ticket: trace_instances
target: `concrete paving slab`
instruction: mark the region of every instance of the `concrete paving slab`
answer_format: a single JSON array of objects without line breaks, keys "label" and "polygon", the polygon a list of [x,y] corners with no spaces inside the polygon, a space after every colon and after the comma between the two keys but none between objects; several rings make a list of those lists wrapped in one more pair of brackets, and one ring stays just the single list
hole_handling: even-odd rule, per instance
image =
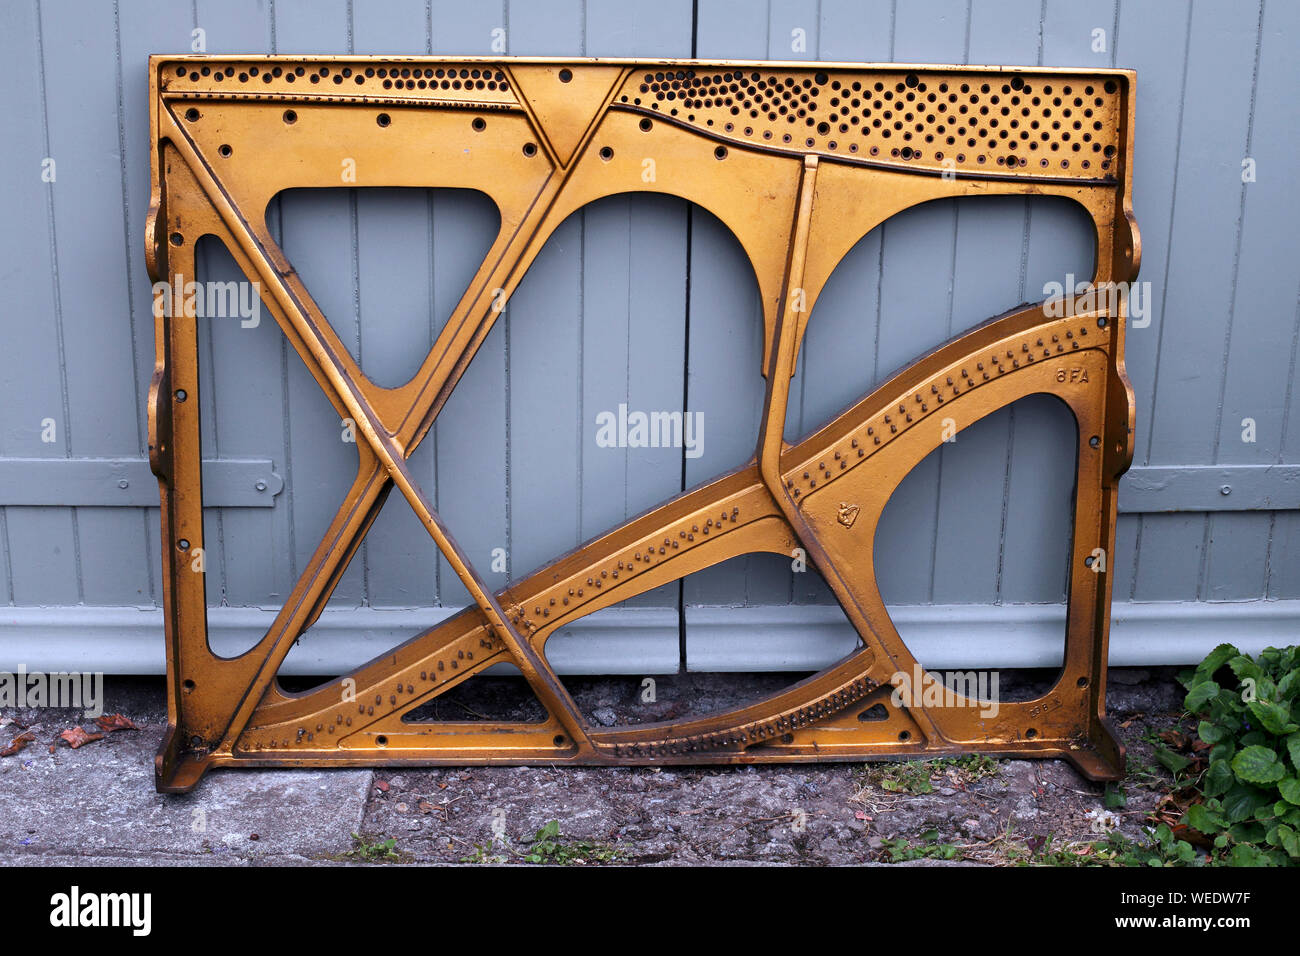
[{"label": "concrete paving slab", "polygon": [[[351,834],[358,829],[372,778],[370,770],[232,770],[211,772],[193,794],[162,795],[154,792],[153,757],[163,726],[136,712],[140,731],[120,731],[74,750],[60,744],[50,751],[50,744],[62,729],[79,724],[92,728],[92,723],[71,712],[48,710],[18,716],[38,738],[18,755],[0,759],[0,864],[69,862],[189,863],[307,862],[346,852],[353,846]],[[18,728],[13,724],[0,729],[0,745],[8,742]]]}]

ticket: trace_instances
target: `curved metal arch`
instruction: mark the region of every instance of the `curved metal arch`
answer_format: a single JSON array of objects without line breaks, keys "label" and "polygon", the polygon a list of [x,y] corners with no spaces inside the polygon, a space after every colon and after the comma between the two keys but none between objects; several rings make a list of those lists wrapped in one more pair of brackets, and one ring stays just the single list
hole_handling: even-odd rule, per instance
[{"label": "curved metal arch", "polygon": [[[538,236],[543,248],[560,228],[578,214],[605,200],[623,197],[646,196],[661,196],[681,200],[710,214],[723,226],[729,238],[743,254],[748,269],[747,278],[753,278],[755,289],[763,300],[763,280],[759,271],[759,261],[740,235],[718,210],[726,208],[704,189],[693,195],[675,192],[657,185],[640,188],[623,188],[601,193],[590,198],[585,196],[581,205],[561,206],[563,217],[552,224],[549,218],[544,232],[539,229]],[[764,307],[764,324],[770,329],[775,307],[774,301]],[[527,276],[532,266],[531,262],[521,273],[520,282]]]}]

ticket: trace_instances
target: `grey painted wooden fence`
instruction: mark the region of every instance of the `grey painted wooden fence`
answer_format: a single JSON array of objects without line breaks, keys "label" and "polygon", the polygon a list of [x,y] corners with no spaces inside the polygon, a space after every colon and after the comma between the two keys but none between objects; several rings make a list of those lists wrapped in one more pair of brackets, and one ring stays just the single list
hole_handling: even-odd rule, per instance
[{"label": "grey painted wooden fence", "polygon": [[[156,53],[426,53],[610,55],[1135,67],[1138,71],[1135,199],[1149,299],[1128,337],[1128,366],[1139,401],[1136,469],[1126,481],[1116,554],[1114,661],[1188,661],[1222,638],[1252,646],[1294,641],[1300,619],[1300,398],[1293,387],[1300,318],[1300,206],[1292,180],[1300,141],[1300,5],[1276,0],[932,0],[660,0],[520,0],[467,4],[436,0],[197,0],[193,2],[17,0],[0,8],[0,63],[7,65],[0,248],[0,539],[0,670],[13,665],[157,671],[162,661],[157,508],[145,458],[144,398],[153,361],[151,295],[140,248],[148,195],[147,54]],[[487,580],[499,586],[619,522],[750,457],[762,398],[757,287],[737,243],[710,214],[668,197],[613,197],[577,213],[552,238],[416,456],[417,474]],[[902,485],[881,528],[879,580],[902,632],[930,663],[1046,664],[1060,658],[1072,461],[1071,419],[1054,399],[1033,398],[989,417],[928,458]],[[812,319],[791,401],[789,438],[809,432],[923,350],[1092,267],[1090,226],[1064,204],[992,199],[933,203],[897,217],[862,240],[834,275]],[[346,488],[356,457],[331,409],[272,322],[208,319],[201,335],[209,595],[216,644],[231,652],[251,644],[294,582]],[[494,206],[476,193],[341,189],[295,191],[273,199],[269,218],[285,250],[368,375],[386,385],[409,378],[467,283],[496,229]],[[772,555],[736,559],[597,615],[556,641],[555,658],[567,670],[647,671],[817,666],[850,637],[820,578]],[[393,495],[319,623],[290,657],[290,668],[317,673],[360,661],[468,601],[400,497]],[[600,447],[596,416],[620,408],[701,413],[701,450]],[[229,254],[211,239],[199,254],[203,279],[235,277]]]}]

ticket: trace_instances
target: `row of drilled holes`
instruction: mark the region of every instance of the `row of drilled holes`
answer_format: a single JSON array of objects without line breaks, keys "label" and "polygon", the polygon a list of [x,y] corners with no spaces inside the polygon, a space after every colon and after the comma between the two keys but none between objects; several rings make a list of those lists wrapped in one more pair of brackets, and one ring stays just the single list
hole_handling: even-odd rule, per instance
[{"label": "row of drilled holes", "polygon": [[243,84],[260,77],[266,85],[281,77],[289,84],[303,77],[315,85],[325,79],[331,79],[337,86],[351,78],[356,85],[363,85],[368,78],[383,79],[383,89],[402,88],[411,89],[440,88],[444,90],[508,90],[510,85],[501,71],[470,69],[401,68],[369,67],[354,73],[349,66],[331,74],[330,67],[321,67],[308,74],[302,65],[287,71],[278,65],[264,72],[254,65],[237,74],[233,66],[214,71],[207,64],[194,71],[183,65],[177,68],[177,76],[197,81],[202,77],[210,77],[217,82],[232,78]]}]

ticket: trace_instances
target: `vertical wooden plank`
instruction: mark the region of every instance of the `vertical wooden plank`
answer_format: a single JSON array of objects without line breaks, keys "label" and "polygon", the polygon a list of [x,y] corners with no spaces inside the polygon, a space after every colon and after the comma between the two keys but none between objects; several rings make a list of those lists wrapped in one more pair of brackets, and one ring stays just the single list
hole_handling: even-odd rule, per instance
[{"label": "vertical wooden plank", "polygon": [[[291,347],[284,350],[290,464],[286,477],[293,532],[293,570],[296,575],[308,561],[355,475],[357,452],[354,444],[344,442],[340,419]],[[362,359],[356,276],[356,202],[340,177],[339,189],[294,190],[280,197],[281,245],[342,341]],[[272,26],[277,53],[337,53],[350,51],[351,33],[348,4],[343,0],[315,4],[276,2]],[[337,605],[358,605],[365,602],[365,544],[345,572],[330,601]],[[357,169],[357,188],[365,185],[365,169]]]},{"label": "vertical wooden plank", "polygon": [[510,53],[522,56],[567,56],[582,55],[586,25],[582,3],[578,0],[507,0],[506,11],[510,25]]},{"label": "vertical wooden plank", "polygon": [[[1268,549],[1268,573],[1266,597],[1271,600],[1279,600],[1300,598],[1300,511],[1278,512],[1273,523]],[[1280,459],[1292,462],[1300,460],[1300,391],[1295,385],[1297,366],[1297,349],[1300,344],[1300,308],[1297,308],[1290,352],[1290,373],[1287,380],[1288,401],[1282,430],[1283,438]]]},{"label": "vertical wooden plank", "polygon": [[[1192,67],[1187,58],[1191,27],[1191,3],[1185,0],[1164,4],[1131,0],[1121,6],[1116,45],[1117,65],[1137,70],[1137,137],[1133,155],[1134,211],[1144,240],[1139,281],[1151,283],[1152,294],[1145,317],[1130,321],[1126,331],[1125,362],[1136,393],[1137,409],[1135,465],[1149,464],[1147,453],[1154,407],[1156,368],[1160,339],[1165,329],[1165,305],[1175,204],[1179,185],[1177,165],[1183,124],[1185,75]],[[1183,192],[1191,188],[1184,179]]]},{"label": "vertical wooden plank", "polygon": [[508,396],[510,547],[513,575],[523,575],[577,544],[579,523],[579,490],[582,486],[579,448],[582,324],[586,317],[582,297],[584,214],[578,213],[554,232],[511,298],[506,332],[509,361]]},{"label": "vertical wooden plank", "polygon": [[[583,486],[579,445],[583,326],[587,318],[583,294],[585,212],[578,212],[556,229],[512,296],[506,322],[508,375],[507,422],[511,572],[517,576],[528,572],[576,545],[580,526],[580,490]],[[583,5],[576,0],[547,0],[543,2],[509,3],[511,51],[526,55],[584,55],[585,23]]]},{"label": "vertical wooden plank", "polygon": [[[617,417],[620,403],[633,410],[644,406],[631,403],[629,374],[633,360],[631,345],[632,278],[640,268],[640,256],[635,262],[632,239],[634,205],[639,212],[645,207],[624,196],[615,196],[596,202],[584,210],[587,228],[604,242],[582,242],[584,269],[581,293],[583,316],[580,347],[582,360],[579,380],[578,427],[580,434],[580,538],[589,540],[628,516],[627,481],[634,473],[629,463],[630,449],[597,445],[597,424],[605,414]],[[641,467],[662,482],[667,479],[666,497],[675,493],[681,481],[677,453],[674,449],[644,449],[659,452],[653,460],[642,456]],[[663,339],[671,338],[673,318],[684,325],[684,307],[679,318],[671,313],[671,297],[659,317],[665,324]],[[676,398],[680,401],[681,357],[675,369],[664,364],[664,378],[678,378]],[[670,387],[662,397],[674,401]],[[684,273],[679,286],[684,294]],[[684,239],[685,214],[682,221]]]},{"label": "vertical wooden plank", "polygon": [[1112,601],[1116,602],[1130,600],[1137,562],[1139,530],[1141,521],[1141,515],[1125,514],[1118,516],[1114,552],[1108,565],[1115,578]]},{"label": "vertical wooden plank", "polygon": [[1269,571],[1267,599],[1272,600],[1294,599],[1300,596],[1300,555],[1300,513],[1292,511],[1277,514],[1269,545]]},{"label": "vertical wooden plank", "polygon": [[[580,523],[579,502],[582,479],[579,445],[582,329],[585,318],[583,292],[585,212],[579,212],[557,228],[513,295],[506,321],[509,402],[507,416],[510,519],[509,534],[512,574],[523,575],[576,544]],[[524,55],[584,55],[585,25],[583,5],[575,0],[547,0],[535,3],[508,3],[512,51]]]},{"label": "vertical wooden plank", "polygon": [[[116,27],[112,8],[101,4],[79,17],[68,17],[72,5],[58,0],[42,0],[41,20],[57,27],[43,32],[46,116],[51,154],[66,157],[52,206],[58,246],[58,289],[69,414],[69,450],[71,457],[107,457],[132,454],[139,445],[138,416],[130,373],[132,358],[129,315],[123,307],[127,300],[125,255],[119,231],[122,212],[121,157],[117,152],[117,98],[115,84],[88,82],[86,77],[112,75],[116,68]],[[123,560],[122,551],[139,545],[140,524],[124,527],[118,519],[134,518],[125,512],[110,515],[83,509],[78,511],[86,598],[92,602],[114,586],[126,587],[128,579],[91,582],[90,576],[105,573],[99,566],[110,562],[122,565],[121,574],[143,570]],[[113,303],[113,311],[105,316],[104,301]]]},{"label": "vertical wooden plank", "polygon": [[[391,388],[406,383],[418,369],[431,346],[429,315],[432,309],[430,216],[427,195],[418,189],[362,189],[357,196],[358,260],[357,266],[361,353],[365,358],[364,373],[377,384]],[[353,42],[357,53],[424,53],[428,45],[426,7],[423,0],[403,0],[399,3],[381,3],[376,0],[353,0]]]},{"label": "vertical wooden plank", "polygon": [[1208,515],[1209,527],[1206,537],[1206,556],[1203,572],[1203,581],[1199,599],[1221,601],[1260,600],[1266,595],[1267,587],[1270,537],[1275,523],[1275,512],[1225,512]]},{"label": "vertical wooden plank", "polygon": [[[376,188],[360,190],[356,196],[358,301],[363,372],[377,384],[391,387],[406,383],[416,371],[432,346],[432,331],[442,323],[433,316],[432,190]],[[421,606],[436,602],[438,551],[403,497],[392,494],[367,536],[365,554],[368,603],[375,606]],[[429,44],[428,8],[423,0],[382,3],[375,0],[353,0],[352,33],[355,53],[424,54]],[[436,483],[433,453],[437,437],[427,435],[428,451],[414,459],[413,475],[432,502]]]},{"label": "vertical wooden plank", "polygon": [[652,4],[629,4],[614,0],[588,0],[585,4],[585,53],[590,56],[617,57],[691,57],[693,5],[692,0],[665,0]]},{"label": "vertical wooden plank", "polygon": [[[700,59],[759,59],[778,56],[769,42],[770,21],[767,15],[770,5],[739,0],[696,0],[695,54]],[[789,36],[779,42],[781,49],[788,50]],[[779,58],[790,59],[791,55],[787,53]]]},{"label": "vertical wooden plank", "polygon": [[[119,228],[122,206],[121,157],[117,150],[117,84],[87,83],[87,75],[112,75],[116,68],[116,27],[113,8],[103,5],[74,18],[67,3],[43,2],[40,9],[41,20],[56,27],[42,33],[47,128],[50,154],[66,158],[52,207],[58,250],[58,301],[68,420],[65,427],[70,457],[103,457],[132,454],[139,446],[126,281],[125,259]],[[136,515],[120,509],[80,508],[74,512],[81,600],[93,604],[111,603],[116,599],[147,601],[149,574],[142,560],[144,529]],[[102,306],[106,299],[117,307],[106,317]]]},{"label": "vertical wooden plank", "polygon": [[[491,585],[504,586],[507,572],[493,560],[493,548],[506,548],[505,419],[505,327],[500,318],[447,402],[437,422],[412,459],[417,473],[432,477],[435,503],[480,573]],[[432,254],[433,337],[439,332],[454,309],[499,231],[499,214],[494,204],[483,194],[435,193],[432,199]],[[440,555],[435,555],[438,604],[459,605],[469,601],[468,593]]]},{"label": "vertical wooden plank", "polygon": [[[1264,6],[1249,129],[1243,155],[1255,164],[1255,181],[1242,184],[1242,219],[1225,356],[1223,397],[1219,405],[1216,442],[1216,462],[1265,465],[1280,461],[1288,393],[1280,383],[1291,382],[1294,323],[1286,321],[1296,306],[1296,270],[1282,265],[1300,262],[1300,231],[1295,228],[1300,206],[1291,178],[1300,139],[1295,93],[1300,87],[1300,63],[1294,55],[1294,38],[1300,35],[1300,5],[1270,4]],[[1210,600],[1260,599],[1267,593],[1269,538],[1276,519],[1269,513],[1224,513],[1211,515],[1203,596]]]},{"label": "vertical wooden plank", "polygon": [[[816,60],[822,58],[820,50],[821,22],[817,0],[768,0],[768,57],[775,60]],[[754,3],[751,15],[756,15],[762,8]]]},{"label": "vertical wooden plank", "polygon": [[[820,295],[808,325],[791,391],[785,438],[792,441],[815,430],[869,390],[877,380],[875,374],[880,292],[880,256],[882,228],[860,239],[839,264]],[[862,7],[854,3],[837,2],[822,5],[818,34],[823,40],[821,54],[826,59],[867,62],[887,61],[891,58],[893,5],[887,0]]]},{"label": "vertical wooden plank", "polygon": [[[122,157],[118,152],[117,83],[86,82],[88,77],[112,77],[117,70],[117,31],[113,8],[106,5],[84,10],[65,1],[43,0],[39,17],[54,28],[41,31],[49,155],[65,158],[52,196],[53,230],[57,239],[57,292],[68,419],[65,425],[70,457],[109,457],[135,454],[140,438],[126,284],[126,258],[121,237],[122,195]],[[148,602],[149,573],[144,560],[144,528],[137,515],[123,509],[76,509],[74,515],[81,600],[87,604],[111,604],[115,601]]]},{"label": "vertical wooden plank", "polygon": [[973,64],[1008,65],[1031,65],[1037,63],[1040,30],[1041,0],[1010,0],[995,5],[972,3],[970,15],[968,61]]},{"label": "vertical wooden plank", "polygon": [[[870,389],[875,381],[876,349],[879,330],[881,228],[860,239],[841,261],[819,297],[802,344],[787,413],[786,439],[796,440],[814,430]],[[894,4],[888,0],[876,0],[865,4],[835,0],[821,3],[817,35],[820,59],[852,62],[881,62],[890,60],[893,41]],[[833,604],[835,599],[819,574],[793,574],[793,598],[796,603]]]},{"label": "vertical wooden plank", "polygon": [[[1064,601],[1073,517],[1073,490],[1075,478],[1076,436],[1073,419],[1055,400],[1039,396],[1022,399],[1010,408],[1011,438],[1008,447],[1008,487],[1002,543],[1000,598],[1005,603],[1052,603]],[[1046,282],[1066,282],[1069,275],[1084,277],[1092,275],[1095,235],[1090,221],[1075,208],[1056,203],[1030,203],[1029,261],[1026,274],[1026,297],[1033,301],[1042,301]]]},{"label": "vertical wooden plank", "polygon": [[[10,314],[24,319],[0,322],[0,354],[5,355],[5,372],[0,377],[0,402],[5,410],[4,428],[0,429],[0,455],[62,458],[69,454],[69,420],[61,363],[61,317],[58,302],[59,285],[55,250],[54,213],[61,189],[88,173],[78,169],[78,156],[52,156],[46,125],[44,69],[41,54],[45,26],[33,4],[6,4],[1,12],[0,48],[9,67],[10,121],[0,143],[0,166],[12,172],[5,198],[12,217],[0,233],[0,254],[7,266],[0,274],[0,292]],[[4,595],[14,604],[52,605],[77,603],[80,599],[75,516],[71,510],[8,507],[4,516],[8,562]],[[46,418],[54,421],[54,441],[41,440]],[[43,179],[47,159],[55,161],[53,183]]]},{"label": "vertical wooden plank", "polygon": [[[1077,432],[1072,414],[1060,400],[1042,395],[1025,397],[1015,404],[1003,540],[1001,598],[1004,603],[1059,603],[1065,601],[1073,525]],[[1084,542],[1075,542],[1073,547],[1081,548]]]},{"label": "vertical wooden plank", "polygon": [[[1019,401],[1010,411],[1011,435],[1008,446],[1007,497],[1004,510],[999,596],[1005,603],[1054,603],[1064,601],[1071,534],[1075,451],[1074,431],[1055,400],[1036,398]],[[1025,228],[1022,241],[1024,299],[1036,302],[1046,298],[1048,283],[1066,283],[1071,273],[1084,282],[1095,270],[1095,228],[1078,207],[1070,203],[1027,202]],[[1040,40],[1037,63],[1050,66],[1109,67],[1114,2],[1072,4],[1049,1],[1041,7]],[[1032,48],[1023,49],[1023,61],[1031,62]]]},{"label": "vertical wooden plank", "polygon": [[1199,514],[1143,514],[1138,550],[1138,559],[1132,592],[1134,600],[1146,601],[1159,600],[1194,600],[1203,550],[1203,541],[1206,516]]},{"label": "vertical wooden plank", "polygon": [[[993,603],[999,600],[1003,553],[1003,536],[1009,502],[1012,424],[1015,411],[1008,408],[988,415],[942,449],[939,483],[939,518],[936,532],[933,601],[937,603]],[[1024,198],[998,197],[957,202],[952,264],[950,332],[955,335],[1026,300],[1022,254],[1030,201]],[[1040,0],[1018,0],[1004,5],[971,4],[966,62],[1015,65],[1038,62]]]},{"label": "vertical wooden plank", "polygon": [[[533,566],[680,490],[681,449],[597,447],[597,415],[624,405],[634,411],[680,411],[685,307],[685,211],[680,201],[638,197],[608,199],[579,213],[557,230],[511,303],[511,441],[526,467],[512,468],[511,507],[513,553]],[[635,52],[642,56],[690,56],[690,5],[678,3],[666,9],[647,10],[627,21],[627,9],[604,3],[588,11],[578,30],[572,22],[583,10],[565,5],[529,5],[529,17],[521,20],[512,4],[511,29],[514,43],[527,43],[529,52],[577,52],[573,43],[593,39],[602,53]],[[668,585],[629,603],[638,606],[677,606],[677,585]],[[544,521],[551,526],[528,535],[540,544],[525,552],[522,530]],[[556,405],[554,383],[571,380],[577,386]],[[572,485],[577,495],[569,500],[555,495],[553,489]],[[540,420],[547,393],[551,406]],[[546,260],[553,246],[558,260]]]},{"label": "vertical wooden plank", "polygon": [[[1241,4],[1230,13],[1203,6],[1193,7],[1188,52],[1190,64],[1214,63],[1215,69],[1187,69],[1182,110],[1182,128],[1176,170],[1178,184],[1170,230],[1169,264],[1159,294],[1162,298],[1152,418],[1146,444],[1147,461],[1152,464],[1203,464],[1213,460],[1222,364],[1204,360],[1225,344],[1241,212],[1241,164],[1250,118],[1249,108],[1258,38],[1259,3]],[[1199,595],[1209,521],[1207,517],[1149,516],[1144,520],[1135,598],[1195,600]]]},{"label": "vertical wooden plank", "polygon": [[[431,454],[435,457],[437,507],[458,541],[490,586],[503,588],[509,580],[507,401],[506,327],[510,309],[508,305],[443,408],[435,428],[416,455]],[[434,314],[440,328],[464,291],[462,276],[472,273],[498,229],[495,215],[489,224],[480,202],[435,195],[433,223]],[[507,31],[498,35],[512,52],[512,27],[503,2],[486,3],[469,6],[451,0],[433,0],[431,50],[443,54],[490,54],[493,50],[494,30]],[[444,559],[438,558],[439,604],[458,607],[470,602],[469,595]],[[507,552],[504,567],[493,562],[493,551],[498,548]]]},{"label": "vertical wooden plank", "polygon": [[[584,211],[581,365],[579,419],[581,466],[580,539],[587,540],[670,497],[681,489],[681,449],[603,447],[597,443],[598,424],[606,414],[618,418],[620,404],[630,412],[679,411],[683,394],[686,295],[685,268],[686,203],[655,196],[615,197],[597,202]],[[671,583],[632,600],[631,606],[677,606],[678,586]]]},{"label": "vertical wooden plank", "polygon": [[1096,69],[1108,68],[1114,65],[1116,0],[1090,0],[1084,4],[1067,0],[1044,0],[1042,7],[1042,65]]},{"label": "vertical wooden plank", "polygon": [[430,42],[430,12],[427,0],[351,0],[352,17],[351,21],[353,52],[357,54],[389,54],[422,55],[427,52]]},{"label": "vertical wooden plank", "polygon": [[[721,222],[700,208],[690,212],[690,246],[686,410],[704,415],[705,439],[700,457],[685,460],[684,485],[691,488],[744,463],[754,454],[764,392],[762,373],[763,324],[756,277],[737,240]],[[733,0],[700,0],[696,8],[696,55],[703,59],[813,59],[817,53],[814,45],[799,53],[791,49],[795,27],[816,33],[817,20],[814,6],[779,5],[775,8]],[[792,582],[789,559],[768,555],[750,555],[692,574],[683,581],[683,601],[687,606],[787,602],[791,596]]]},{"label": "vertical wooden plank", "polygon": [[[691,210],[687,387],[686,413],[702,415],[704,434],[700,457],[685,459],[685,487],[693,487],[740,465],[754,454],[762,401],[760,369],[764,334],[758,287],[753,268],[738,241],[718,219],[697,206]],[[750,555],[694,573],[683,580],[683,599],[686,605],[785,603],[790,597],[789,562],[767,555]]]},{"label": "vertical wooden plank", "polygon": [[[956,226],[955,203],[931,203],[903,212],[881,228],[882,238],[879,340],[875,373],[877,381],[914,360],[920,354],[951,336],[951,287],[941,276],[951,268]],[[896,489],[876,533],[877,581],[887,603],[929,603],[933,597],[935,546],[938,534],[939,469],[945,448],[923,460]],[[942,5],[922,9],[914,5],[900,5],[895,18],[894,59],[904,62],[959,62],[966,56],[967,4],[961,0],[950,0]]]},{"label": "vertical wooden plank", "polygon": [[[682,448],[602,448],[596,446],[596,416],[604,411],[617,415],[620,402],[633,412],[680,411],[684,392],[686,329],[686,242],[687,204],[676,199],[654,197],[614,197],[588,209],[585,247],[582,428],[583,458],[582,538],[586,539],[673,496],[681,490]],[[679,586],[671,583],[633,600],[630,606],[678,606]],[[706,419],[702,438],[706,445],[713,438]],[[689,43],[689,17],[683,36]]]},{"label": "vertical wooden plank", "polygon": [[[1300,511],[1279,512],[1275,517],[1269,544],[1269,559],[1266,597],[1271,600],[1293,599],[1300,598]],[[1294,313],[1286,389],[1286,401],[1280,430],[1282,437],[1278,458],[1282,462],[1300,461],[1300,389],[1296,386],[1297,360],[1300,355],[1300,305],[1296,306]],[[1300,303],[1300,290],[1296,291],[1295,300]]]},{"label": "vertical wooden plank", "polygon": [[[1030,208],[1025,259],[1025,294],[1029,301],[1042,301],[1044,285],[1050,282],[1065,283],[1066,276],[1060,267],[1063,262],[1083,281],[1091,275],[1095,257],[1095,228],[1075,204],[1061,202]],[[1047,0],[1042,9],[1040,63],[1048,66],[1103,68],[1112,66],[1114,0],[1101,0],[1087,4],[1071,3],[1066,0]]]},{"label": "vertical wooden plank", "polygon": [[[1191,26],[1191,0],[1177,0],[1168,4],[1131,0],[1121,4],[1115,47],[1117,65],[1138,70],[1136,110],[1138,137],[1134,147],[1134,212],[1144,238],[1140,282],[1150,284],[1151,293],[1144,318],[1129,321],[1126,337],[1126,367],[1134,388],[1137,407],[1134,465],[1149,464],[1148,450],[1154,409],[1156,370],[1161,338],[1165,330],[1165,295],[1171,262],[1169,252],[1178,187],[1177,162],[1183,123],[1185,76],[1191,65],[1187,60]],[[1139,515],[1131,519],[1136,522],[1132,578],[1115,582],[1115,595],[1138,596],[1138,578],[1144,552],[1150,553],[1152,561],[1165,562],[1153,549],[1165,530],[1158,517]],[[1153,536],[1148,542],[1146,533],[1150,524]],[[1174,322],[1174,334],[1178,334],[1179,324]]]},{"label": "vertical wooden plank", "polygon": [[[680,411],[685,390],[687,203],[671,197],[641,194],[606,198],[584,210],[580,387],[578,417],[581,463],[580,540],[586,540],[680,492],[682,449],[598,447],[596,417],[602,411],[616,414],[620,403],[641,411]],[[692,38],[692,3],[680,0],[652,6],[627,5],[611,0],[597,0],[586,7],[586,53],[599,56],[690,57]],[[631,607],[678,607],[680,586],[673,582],[626,602]]]},{"label": "vertical wooden plank", "polygon": [[855,62],[886,62],[892,57],[894,9],[896,5],[892,0],[824,0],[819,4],[820,20],[818,32],[819,52],[821,58],[830,61]]}]

